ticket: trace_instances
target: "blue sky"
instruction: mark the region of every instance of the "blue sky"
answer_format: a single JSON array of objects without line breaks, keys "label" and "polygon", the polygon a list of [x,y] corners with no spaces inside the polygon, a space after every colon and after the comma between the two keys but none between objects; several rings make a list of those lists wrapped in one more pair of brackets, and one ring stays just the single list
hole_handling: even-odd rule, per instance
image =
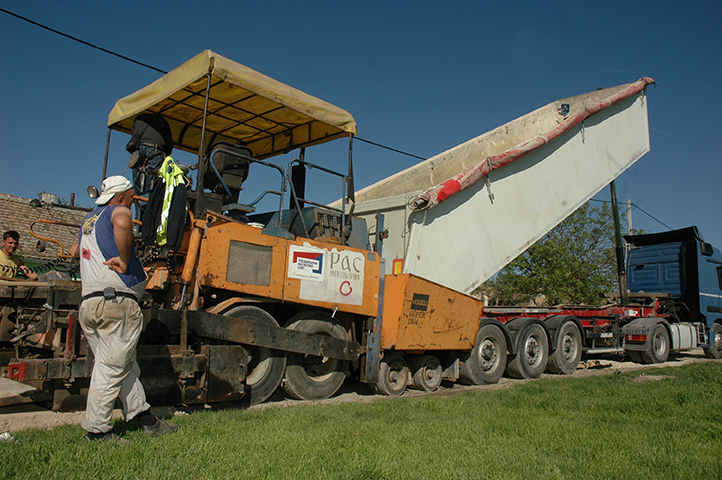
[{"label": "blue sky", "polygon": [[[356,118],[361,138],[428,158],[555,100],[593,90],[636,81],[644,75],[655,79],[659,87],[648,87],[651,151],[615,182],[620,202],[629,199],[654,218],[635,208],[632,214],[634,226],[652,233],[696,224],[708,241],[722,248],[721,195],[722,163],[715,142],[722,137],[720,113],[722,94],[715,81],[722,77],[722,3],[718,1],[678,2],[391,2],[292,2],[282,1],[186,2],[0,1],[0,8],[167,72],[207,48],[347,110]],[[86,186],[100,183],[107,132],[107,116],[116,101],[159,78],[158,73],[57,35],[0,11],[0,163],[0,192],[31,198],[43,190],[87,206]],[[356,188],[364,187],[419,161],[360,142],[354,142]],[[308,161],[344,168],[346,142],[310,150]],[[115,133],[111,138],[109,174],[121,173],[129,158],[123,148],[128,137]],[[319,200],[330,201],[339,196],[340,186],[319,193]],[[607,188],[594,198],[609,200]]]}]

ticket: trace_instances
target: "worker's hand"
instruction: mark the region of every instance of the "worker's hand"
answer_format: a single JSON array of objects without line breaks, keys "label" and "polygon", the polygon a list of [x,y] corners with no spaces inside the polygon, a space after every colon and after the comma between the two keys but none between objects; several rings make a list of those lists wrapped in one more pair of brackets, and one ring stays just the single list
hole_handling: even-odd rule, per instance
[{"label": "worker's hand", "polygon": [[69,252],[69,256],[71,256],[73,258],[79,258],[79,247],[78,243],[76,243],[70,247]]},{"label": "worker's hand", "polygon": [[123,274],[127,272],[128,264],[122,261],[121,257],[117,256],[112,258],[103,263],[106,265],[112,270],[118,273]]},{"label": "worker's hand", "polygon": [[17,269],[21,272],[30,280],[38,280],[38,276],[37,273],[33,272],[25,265],[22,265]]}]

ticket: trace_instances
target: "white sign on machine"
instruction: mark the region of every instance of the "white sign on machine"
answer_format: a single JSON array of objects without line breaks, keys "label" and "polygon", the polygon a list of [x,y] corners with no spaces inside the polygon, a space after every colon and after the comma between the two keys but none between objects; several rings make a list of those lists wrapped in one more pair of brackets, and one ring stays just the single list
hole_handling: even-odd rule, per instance
[{"label": "white sign on machine", "polygon": [[361,305],[363,301],[363,293],[365,258],[364,252],[359,252],[334,248],[331,250],[318,248],[307,243],[302,246],[294,245],[289,246],[289,257],[287,277],[301,280],[300,293],[300,299],[354,305]]}]

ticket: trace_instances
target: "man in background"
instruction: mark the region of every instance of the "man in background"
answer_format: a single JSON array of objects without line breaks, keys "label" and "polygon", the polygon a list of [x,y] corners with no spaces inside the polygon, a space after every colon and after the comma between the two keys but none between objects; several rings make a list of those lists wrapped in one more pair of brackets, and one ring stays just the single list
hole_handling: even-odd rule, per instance
[{"label": "man in background", "polygon": [[38,274],[30,270],[24,263],[20,256],[15,253],[19,246],[19,232],[11,230],[4,233],[3,238],[3,246],[0,252],[0,276],[12,278],[16,277],[18,272],[22,273],[30,280],[38,281]]}]

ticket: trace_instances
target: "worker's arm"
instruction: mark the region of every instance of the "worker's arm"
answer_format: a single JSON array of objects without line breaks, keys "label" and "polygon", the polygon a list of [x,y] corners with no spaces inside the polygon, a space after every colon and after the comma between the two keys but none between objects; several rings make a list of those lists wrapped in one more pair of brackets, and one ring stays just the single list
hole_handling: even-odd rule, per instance
[{"label": "worker's arm", "polygon": [[130,259],[133,240],[133,231],[131,210],[124,206],[119,206],[112,211],[111,221],[113,225],[115,242],[119,253],[119,257],[114,257],[103,263],[118,273],[126,273]]},{"label": "worker's arm", "polygon": [[18,270],[24,274],[29,280],[33,280],[36,281],[38,280],[38,274],[34,272],[32,272],[20,259]]}]

